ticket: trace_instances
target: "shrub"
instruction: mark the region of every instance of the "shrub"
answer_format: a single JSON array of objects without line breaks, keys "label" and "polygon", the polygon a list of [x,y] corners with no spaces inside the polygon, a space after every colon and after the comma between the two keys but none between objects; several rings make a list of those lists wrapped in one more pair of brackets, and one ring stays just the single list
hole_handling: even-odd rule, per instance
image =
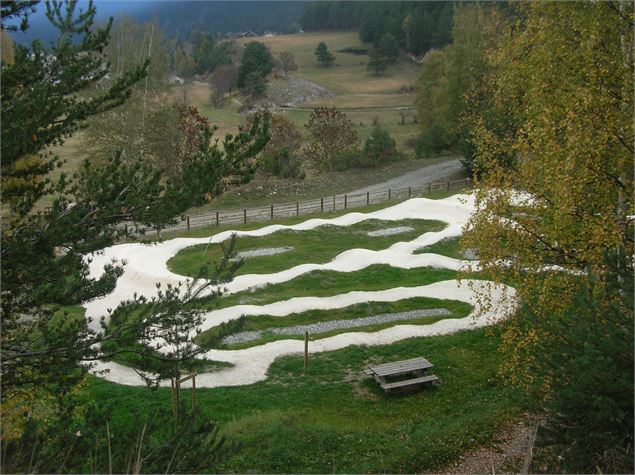
[{"label": "shrub", "polygon": [[418,140],[415,146],[415,154],[417,158],[428,158],[441,152],[447,148],[447,143],[444,131],[440,125],[434,123],[426,129]]},{"label": "shrub", "polygon": [[262,166],[265,171],[279,177],[286,178],[304,178],[304,173],[301,167],[301,162],[299,158],[291,153],[288,148],[282,147],[269,154],[263,155],[263,159]]},{"label": "shrub", "polygon": [[367,166],[371,167],[380,165],[400,159],[401,155],[397,152],[395,140],[390,135],[386,128],[379,126],[375,126],[372,131],[370,136],[366,140],[364,146],[364,155],[366,159]]},{"label": "shrub", "polygon": [[[304,174],[301,169],[301,162],[299,153],[302,141],[302,135],[296,126],[288,119],[284,116],[279,114],[274,114],[270,116],[269,131],[270,137],[269,141],[260,154],[262,168],[267,172],[285,178],[297,178]],[[253,120],[253,116],[249,115],[246,121],[246,127],[251,127]]]},{"label": "shrub", "polygon": [[347,53],[357,55],[366,55],[368,54],[368,50],[367,48],[359,47],[346,47],[339,50],[337,51],[343,53]]},{"label": "shrub", "polygon": [[306,156],[320,169],[334,169],[343,155],[357,149],[360,143],[360,139],[352,123],[342,111],[336,108],[321,107],[315,109],[310,116],[308,122],[305,126],[309,132],[308,143],[304,151]]}]

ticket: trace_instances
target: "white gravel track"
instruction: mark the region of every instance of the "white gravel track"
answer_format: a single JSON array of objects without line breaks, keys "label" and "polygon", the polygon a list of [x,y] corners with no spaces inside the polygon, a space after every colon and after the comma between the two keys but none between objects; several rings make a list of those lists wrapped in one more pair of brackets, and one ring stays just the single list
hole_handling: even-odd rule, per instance
[{"label": "white gravel track", "polygon": [[[409,338],[446,334],[487,325],[507,316],[515,304],[515,292],[513,288],[482,281],[459,281],[451,280],[418,287],[403,287],[373,292],[354,292],[328,297],[299,297],[262,306],[242,305],[206,313],[203,328],[205,329],[240,316],[265,314],[281,316],[313,309],[334,309],[368,301],[394,301],[415,297],[427,297],[465,301],[474,306],[473,312],[465,318],[443,320],[427,325],[399,325],[373,333],[359,332],[345,333],[311,342],[310,353],[336,350],[351,345],[382,345]],[[435,254],[412,254],[416,249],[433,244],[442,239],[459,235],[474,208],[473,196],[455,195],[442,200],[415,198],[391,207],[369,213],[351,213],[332,219],[313,219],[291,226],[273,225],[250,231],[237,231],[238,235],[261,236],[283,229],[306,230],[325,224],[347,226],[369,219],[396,220],[409,219],[434,219],[447,222],[448,226],[443,231],[426,233],[411,241],[397,243],[384,250],[376,251],[353,249],[343,252],[327,264],[304,264],[274,274],[252,274],[238,276],[226,286],[229,293],[273,283],[285,282],[305,273],[319,269],[343,272],[353,272],[375,264],[384,264],[407,269],[426,266],[456,270],[467,267],[478,269],[478,263],[455,259]],[[96,277],[102,274],[103,266],[113,261],[126,261],[125,271],[112,294],[86,304],[86,316],[93,318],[92,326],[99,331],[99,317],[106,314],[106,308],[115,308],[121,301],[132,298],[134,294],[150,297],[156,293],[156,283],[175,284],[186,279],[169,271],[165,262],[182,249],[196,244],[221,242],[229,237],[234,231],[226,231],[207,238],[178,238],[156,244],[126,244],[113,246],[94,256],[90,266],[91,276]],[[268,367],[277,357],[303,352],[303,342],[298,340],[280,340],[243,350],[212,350],[204,354],[206,358],[233,363],[234,367],[197,376],[197,385],[201,387],[234,386],[254,383],[265,378]],[[144,385],[143,381],[133,369],[111,362],[99,362],[94,371],[108,370],[100,376],[114,382],[130,385]],[[490,285],[493,305],[485,309],[480,308],[476,295]]]}]

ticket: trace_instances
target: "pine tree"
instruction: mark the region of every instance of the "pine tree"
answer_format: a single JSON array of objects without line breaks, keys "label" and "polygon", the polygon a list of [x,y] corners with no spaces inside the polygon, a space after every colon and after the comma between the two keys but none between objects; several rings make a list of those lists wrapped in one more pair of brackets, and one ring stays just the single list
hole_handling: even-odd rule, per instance
[{"label": "pine tree", "polygon": [[335,59],[334,55],[329,52],[327,46],[324,42],[320,42],[315,51],[315,55],[318,62],[325,66],[331,66]]},{"label": "pine tree", "polygon": [[369,58],[369,61],[367,67],[368,70],[373,70],[375,75],[378,76],[387,69],[387,62],[385,56],[376,48],[371,51]]},{"label": "pine tree", "polygon": [[[103,28],[93,29],[95,9],[91,2],[84,12],[76,12],[76,2],[47,4],[47,17],[60,31],[60,39],[50,51],[36,41],[30,48],[16,47],[15,64],[2,64],[2,198],[5,205],[1,240],[2,276],[2,389],[4,398],[8,389],[27,384],[70,386],[83,375],[91,361],[100,357],[99,343],[104,337],[102,333],[88,327],[83,318],[74,319],[64,315],[63,306],[80,304],[108,293],[113,289],[123,269],[118,264],[107,265],[99,278],[90,277],[85,256],[115,242],[125,234],[123,223],[128,223],[128,237],[151,228],[158,229],[174,221],[182,211],[206,202],[206,196],[218,193],[233,180],[241,179],[251,170],[248,159],[256,155],[267,142],[267,117],[236,137],[226,136],[222,149],[213,139],[211,128],[200,128],[200,145],[186,162],[177,178],[168,177],[155,167],[151,167],[140,158],[123,160],[118,154],[99,164],[86,160],[75,175],[51,178],[50,173],[60,161],[46,150],[49,145],[62,143],[90,117],[116,107],[128,98],[131,86],[145,77],[148,63],[119,75],[105,92],[96,86],[110,71],[102,55],[108,41],[111,21]],[[50,207],[34,207],[43,199],[49,199]]]}]

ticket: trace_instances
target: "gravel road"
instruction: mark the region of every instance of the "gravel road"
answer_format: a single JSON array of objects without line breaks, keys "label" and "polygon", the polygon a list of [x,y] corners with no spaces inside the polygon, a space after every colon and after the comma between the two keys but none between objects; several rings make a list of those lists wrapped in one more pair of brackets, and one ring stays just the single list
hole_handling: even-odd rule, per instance
[{"label": "gravel road", "polygon": [[429,165],[380,183],[362,188],[349,192],[349,194],[362,194],[368,192],[376,192],[385,190],[390,188],[395,189],[419,186],[430,183],[440,181],[457,176],[464,170],[458,158],[446,161]]}]

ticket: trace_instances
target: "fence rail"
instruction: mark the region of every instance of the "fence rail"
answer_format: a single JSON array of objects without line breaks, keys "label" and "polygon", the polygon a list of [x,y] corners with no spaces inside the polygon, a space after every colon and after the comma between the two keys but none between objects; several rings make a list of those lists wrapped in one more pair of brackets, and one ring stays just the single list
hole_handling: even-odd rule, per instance
[{"label": "fence rail", "polygon": [[471,187],[472,183],[470,178],[451,180],[401,188],[391,188],[374,192],[334,195],[310,200],[281,204],[270,204],[266,206],[223,211],[219,210],[206,213],[188,215],[183,217],[179,223],[163,229],[163,231],[171,231],[196,229],[233,224],[241,224],[259,221],[265,221],[288,217],[329,212],[371,205],[394,200],[401,200],[414,197],[419,197],[436,192],[459,190]]}]

